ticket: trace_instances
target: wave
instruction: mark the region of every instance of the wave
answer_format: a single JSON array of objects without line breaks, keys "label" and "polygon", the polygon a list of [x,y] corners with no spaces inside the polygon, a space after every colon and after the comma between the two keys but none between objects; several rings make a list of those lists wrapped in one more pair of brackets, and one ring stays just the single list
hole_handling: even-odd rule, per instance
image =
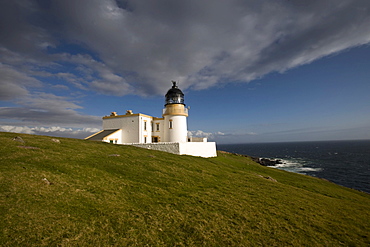
[{"label": "wave", "polygon": [[276,164],[273,166],[267,166],[270,167],[275,168],[287,171],[292,172],[303,174],[305,174],[309,171],[311,176],[312,175],[311,172],[319,172],[323,170],[324,169],[310,166],[310,162],[307,161],[302,159],[289,158],[287,159],[280,159],[282,164]]}]

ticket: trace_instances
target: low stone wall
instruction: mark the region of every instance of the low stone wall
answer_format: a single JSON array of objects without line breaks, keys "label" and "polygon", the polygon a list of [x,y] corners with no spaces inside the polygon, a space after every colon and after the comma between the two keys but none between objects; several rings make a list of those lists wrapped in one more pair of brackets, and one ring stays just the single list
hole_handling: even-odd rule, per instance
[{"label": "low stone wall", "polygon": [[163,143],[145,143],[147,144],[138,143],[122,144],[125,145],[130,145],[143,148],[162,151],[175,154],[182,155],[187,155],[203,157],[207,158],[212,157],[217,157],[216,146],[216,142],[197,142],[175,143],[169,143],[165,142]]},{"label": "low stone wall", "polygon": [[149,149],[162,151],[171,153],[176,154],[180,154],[180,152],[179,143],[145,143],[147,144],[139,143],[133,143],[131,144],[124,144],[126,145],[130,145],[143,148]]}]

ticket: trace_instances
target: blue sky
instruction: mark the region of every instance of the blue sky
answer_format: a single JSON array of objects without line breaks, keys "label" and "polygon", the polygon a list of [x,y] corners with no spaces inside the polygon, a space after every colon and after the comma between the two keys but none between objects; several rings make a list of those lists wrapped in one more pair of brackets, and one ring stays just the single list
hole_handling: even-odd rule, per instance
[{"label": "blue sky", "polygon": [[329,140],[370,139],[370,2],[363,0],[293,1],[259,1],[253,0],[213,1],[153,1],[105,0],[57,1],[15,0],[0,2],[0,131],[83,138],[100,129],[103,116],[115,111],[122,114],[128,109],[160,118],[164,102],[164,95],[171,86],[171,80],[176,80],[185,94],[185,103],[191,107],[188,120],[189,135],[204,136],[219,143],[273,142]]}]

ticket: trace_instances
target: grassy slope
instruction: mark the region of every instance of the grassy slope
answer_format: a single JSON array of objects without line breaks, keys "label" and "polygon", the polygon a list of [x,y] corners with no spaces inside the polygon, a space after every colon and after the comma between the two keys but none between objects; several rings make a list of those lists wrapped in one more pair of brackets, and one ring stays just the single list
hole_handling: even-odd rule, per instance
[{"label": "grassy slope", "polygon": [[[253,245],[276,246],[298,245],[311,246],[336,246],[343,245],[370,246],[370,195],[336,185],[327,181],[260,166],[247,158],[219,152],[219,157],[207,159],[187,156],[179,156],[152,150],[72,139],[59,138],[60,144],[51,141],[51,137],[8,133],[0,133],[0,246],[193,246],[244,246]],[[23,144],[11,139],[19,135],[27,142]],[[22,145],[34,147],[39,149],[20,148]],[[42,178],[47,178],[52,184],[45,183]],[[109,156],[117,153],[121,156]]]}]

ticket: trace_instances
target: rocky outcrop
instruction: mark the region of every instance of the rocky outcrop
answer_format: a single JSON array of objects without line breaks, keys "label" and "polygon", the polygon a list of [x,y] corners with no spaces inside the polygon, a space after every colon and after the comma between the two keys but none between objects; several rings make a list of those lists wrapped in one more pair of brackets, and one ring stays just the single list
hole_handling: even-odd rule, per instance
[{"label": "rocky outcrop", "polygon": [[258,158],[258,162],[257,160],[256,162],[264,166],[274,166],[278,164],[283,164],[283,162],[279,159],[274,159],[262,158]]},{"label": "rocky outcrop", "polygon": [[15,137],[11,140],[16,141],[21,143],[25,143],[25,141],[21,138],[23,137],[17,136]]},{"label": "rocky outcrop", "polygon": [[246,155],[244,155],[236,153],[232,153],[224,151],[218,151],[222,153],[227,153],[232,154],[238,156],[248,157],[252,159],[255,162],[261,165],[266,166],[274,166],[278,164],[283,164],[282,160],[278,159],[261,158],[257,157],[253,157]]},{"label": "rocky outcrop", "polygon": [[42,181],[47,185],[51,185],[54,184],[47,179],[47,178],[43,178]]},{"label": "rocky outcrop", "polygon": [[59,144],[61,143],[59,139],[57,139],[53,138],[52,140],[51,138],[51,141]]},{"label": "rocky outcrop", "polygon": [[277,182],[277,180],[269,176],[265,176],[259,175],[258,176],[266,179],[274,182]]}]

